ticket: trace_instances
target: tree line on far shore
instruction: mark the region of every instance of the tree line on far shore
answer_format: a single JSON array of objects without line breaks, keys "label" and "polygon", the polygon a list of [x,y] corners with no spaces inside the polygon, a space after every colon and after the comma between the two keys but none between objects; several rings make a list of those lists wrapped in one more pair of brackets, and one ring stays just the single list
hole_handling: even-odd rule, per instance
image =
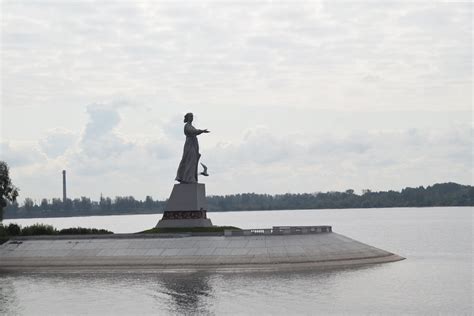
[{"label": "tree line on far shore", "polygon": [[[474,206],[474,186],[451,183],[443,183],[426,187],[406,188],[400,191],[385,191],[373,192],[367,189],[361,194],[356,194],[353,189],[342,192],[311,193],[295,194],[288,193],[276,195],[249,193],[220,196],[208,196],[208,211],[231,211],[315,209],[368,208],[403,207],[456,206]],[[76,198],[63,201],[59,198],[43,199],[37,203],[30,198],[26,198],[21,206],[17,203],[8,203],[4,213],[4,218],[30,218],[105,215],[140,214],[162,213],[167,201],[154,200],[150,195],[143,200],[137,200],[131,196],[124,197],[101,197],[99,201],[93,201],[87,197]]]}]

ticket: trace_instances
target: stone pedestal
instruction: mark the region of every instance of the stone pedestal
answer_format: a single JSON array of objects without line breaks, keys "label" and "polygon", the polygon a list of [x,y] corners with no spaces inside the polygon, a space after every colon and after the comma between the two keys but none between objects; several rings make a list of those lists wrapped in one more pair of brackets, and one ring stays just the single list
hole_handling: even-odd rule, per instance
[{"label": "stone pedestal", "polygon": [[207,202],[205,194],[205,185],[199,183],[183,184],[174,184],[173,190],[167,203],[162,219],[158,222],[157,227],[161,228],[180,227],[211,227],[212,223],[210,219],[207,218]]}]

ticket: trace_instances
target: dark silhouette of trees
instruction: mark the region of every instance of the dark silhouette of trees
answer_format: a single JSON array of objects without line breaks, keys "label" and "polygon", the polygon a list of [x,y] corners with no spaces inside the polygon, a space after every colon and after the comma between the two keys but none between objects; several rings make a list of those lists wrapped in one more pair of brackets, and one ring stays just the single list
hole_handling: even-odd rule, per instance
[{"label": "dark silhouette of trees", "polygon": [[209,211],[249,210],[319,209],[362,208],[410,207],[445,206],[472,206],[474,198],[474,188],[471,186],[467,186],[454,183],[444,183],[442,184],[436,184],[425,188],[421,186],[417,188],[405,188],[401,192],[393,191],[386,191],[374,192],[370,190],[363,190],[363,194],[359,195],[355,194],[354,190],[350,189],[343,192],[334,192],[306,194],[288,194],[274,195],[250,193],[221,196],[208,196]]},{"label": "dark silhouette of trees", "polygon": [[0,161],[0,223],[3,219],[3,209],[7,206],[8,202],[15,202],[18,195],[18,189],[12,183],[9,174],[9,168],[7,163],[3,161]]},{"label": "dark silhouette of trees", "polygon": [[111,198],[107,197],[108,198],[104,198],[101,196],[99,203],[99,207],[101,211],[107,212],[111,210],[112,210],[112,202]]},{"label": "dark silhouette of trees", "polygon": [[71,199],[67,198],[65,199],[67,200],[63,201],[62,208],[64,211],[71,211],[73,208],[73,201]]},{"label": "dark silhouette of trees", "polygon": [[154,205],[154,202],[152,197],[150,196],[146,196],[145,201],[145,208],[148,209],[152,209]]},{"label": "dark silhouette of trees", "polygon": [[25,199],[24,203],[23,208],[27,211],[33,210],[36,206],[37,207],[34,202],[31,198],[25,198]]},{"label": "dark silhouette of trees", "polygon": [[40,209],[44,211],[49,209],[50,207],[49,203],[47,199],[44,198],[41,200]]},{"label": "dark silhouette of trees", "polygon": [[[269,210],[316,209],[408,207],[445,206],[472,206],[474,202],[474,187],[452,183],[444,183],[426,187],[406,188],[398,192],[393,190],[376,192],[364,189],[362,194],[358,195],[351,189],[341,192],[326,192],[295,194],[282,194],[276,195],[249,193],[207,197],[209,211]],[[167,201],[154,200],[151,196],[146,196],[145,200],[137,200],[131,196],[117,197],[113,198],[101,196],[99,202],[93,202],[90,198],[84,197],[63,201],[56,198],[49,203],[47,199],[42,199],[38,206],[30,197],[25,199],[24,205],[20,207],[15,203],[9,203],[5,210],[5,218],[74,216],[136,214],[158,213],[163,211]]]},{"label": "dark silhouette of trees", "polygon": [[51,204],[51,210],[54,211],[61,211],[63,206],[62,203],[61,199],[57,198],[53,198]]}]

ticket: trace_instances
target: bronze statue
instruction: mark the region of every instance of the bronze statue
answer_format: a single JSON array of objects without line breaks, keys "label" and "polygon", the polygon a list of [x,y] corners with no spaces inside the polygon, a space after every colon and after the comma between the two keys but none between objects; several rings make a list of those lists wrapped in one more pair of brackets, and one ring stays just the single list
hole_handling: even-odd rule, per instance
[{"label": "bronze statue", "polygon": [[[181,183],[197,183],[198,179],[198,168],[199,160],[201,155],[199,152],[199,145],[198,141],[197,136],[203,133],[209,133],[208,129],[201,130],[196,128],[192,125],[193,117],[193,113],[187,113],[184,118],[184,123],[186,123],[184,127],[184,134],[186,135],[186,139],[183,151],[183,155],[180,163],[178,168],[177,175],[175,180]],[[205,171],[205,172],[207,176],[207,172]]]}]

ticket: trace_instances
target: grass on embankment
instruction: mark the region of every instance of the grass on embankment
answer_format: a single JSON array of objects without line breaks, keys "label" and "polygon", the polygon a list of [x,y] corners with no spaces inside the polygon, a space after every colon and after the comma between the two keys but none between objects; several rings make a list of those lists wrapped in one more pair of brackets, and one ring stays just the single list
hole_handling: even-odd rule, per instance
[{"label": "grass on embankment", "polygon": [[4,243],[12,237],[21,236],[27,236],[50,235],[77,235],[100,234],[113,234],[113,232],[104,229],[88,228],[79,227],[69,228],[59,230],[50,225],[40,224],[36,224],[29,226],[22,227],[19,225],[12,223],[10,223],[7,227],[0,223],[0,244]]},{"label": "grass on embankment", "polygon": [[[113,232],[104,229],[86,228],[78,227],[59,230],[50,225],[40,224],[36,224],[29,226],[22,227],[16,224],[12,223],[6,226],[0,223],[0,244],[6,243],[11,237],[22,236],[57,235],[77,235],[100,234],[113,234]],[[226,230],[241,230],[240,228],[232,226],[211,226],[213,227],[166,228],[154,228],[137,233],[152,234],[188,233],[222,233]]]},{"label": "grass on embankment", "polygon": [[214,226],[210,227],[191,227],[169,228],[157,228],[157,227],[147,230],[138,233],[152,234],[169,233],[213,233],[224,232],[224,230],[240,230],[242,229],[232,226]]}]

